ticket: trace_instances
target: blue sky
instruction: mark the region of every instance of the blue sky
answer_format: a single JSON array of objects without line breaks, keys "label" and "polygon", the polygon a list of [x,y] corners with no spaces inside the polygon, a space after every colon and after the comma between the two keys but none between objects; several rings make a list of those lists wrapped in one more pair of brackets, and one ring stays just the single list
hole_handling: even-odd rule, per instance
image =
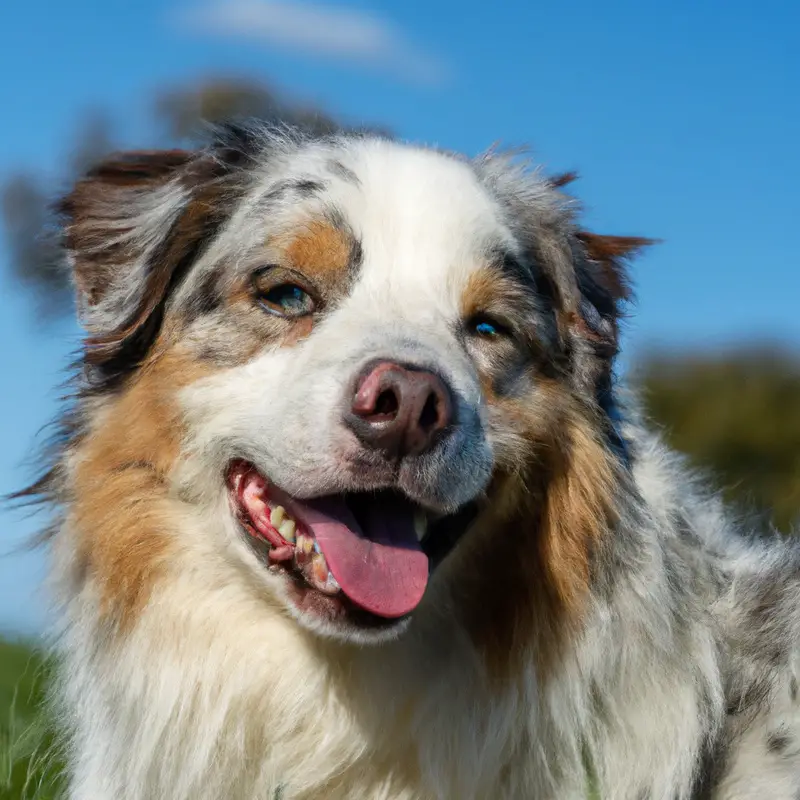
[{"label": "blue sky", "polygon": [[[552,171],[578,169],[587,222],[602,232],[644,234],[665,240],[635,265],[638,305],[626,335],[629,353],[653,344],[695,348],[763,337],[800,345],[800,260],[797,245],[800,175],[800,52],[796,45],[800,7],[795,1],[677,0],[662,3],[511,0],[493,5],[462,0],[406,0],[394,4],[363,0],[307,4],[253,0],[164,1],[150,0],[27,0],[3,3],[0,12],[0,178],[25,167],[55,179],[82,112],[98,107],[112,111],[121,142],[136,146],[153,141],[150,105],[155,90],[217,75],[258,78],[351,120],[386,124],[403,137],[477,154],[492,144],[531,145],[538,160]],[[5,280],[0,297],[0,375],[0,494],[18,486],[36,432],[55,411],[56,382],[78,332],[71,322],[43,329],[28,300]],[[44,621],[43,557],[38,555],[0,557],[0,630],[36,631]],[[17,514],[0,509],[0,555],[18,546],[33,527]]]}]

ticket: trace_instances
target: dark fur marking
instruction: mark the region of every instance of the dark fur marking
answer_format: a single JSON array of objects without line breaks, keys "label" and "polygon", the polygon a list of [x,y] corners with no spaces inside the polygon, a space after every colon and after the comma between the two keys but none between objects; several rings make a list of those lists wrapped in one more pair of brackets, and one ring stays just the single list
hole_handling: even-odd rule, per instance
[{"label": "dark fur marking", "polygon": [[501,244],[492,244],[487,250],[487,260],[489,265],[496,268],[528,289],[535,285],[534,269],[531,265],[523,262]]},{"label": "dark fur marking", "polygon": [[351,250],[348,268],[351,274],[354,275],[359,271],[363,263],[363,248],[360,240],[354,238]]},{"label": "dark fur marking", "polygon": [[690,800],[712,800],[716,789],[725,771],[729,756],[729,748],[725,738],[719,737],[715,740],[704,744],[699,756],[696,777],[689,796]]},{"label": "dark fur marking", "polygon": [[533,270],[528,266],[522,263],[511,253],[505,252],[501,254],[499,265],[502,271],[525,286],[529,287],[535,284],[535,280]]},{"label": "dark fur marking", "polygon": [[339,161],[331,158],[327,163],[327,166],[330,172],[343,180],[356,186],[359,186],[361,182],[357,175],[351,170]]},{"label": "dark fur marking", "polygon": [[290,187],[303,197],[310,197],[326,188],[322,182],[312,179],[304,179],[291,183]]},{"label": "dark fur marking", "polygon": [[766,740],[767,750],[771,753],[778,755],[785,753],[793,742],[793,738],[786,730],[780,729],[769,733]]},{"label": "dark fur marking", "polygon": [[797,678],[793,675],[790,680],[790,697],[793,701],[797,701],[798,695],[798,683]]},{"label": "dark fur marking", "polygon": [[770,690],[770,675],[754,681],[737,691],[733,692],[726,708],[726,714],[730,716],[744,713],[762,707],[768,698]]},{"label": "dark fur marking", "polygon": [[530,368],[525,360],[518,358],[514,363],[510,363],[507,359],[503,362],[498,363],[492,366],[499,371],[493,378],[491,384],[492,391],[499,397],[520,397],[529,390]]},{"label": "dark fur marking", "polygon": [[291,190],[291,182],[284,180],[277,182],[267,190],[261,198],[260,203],[269,203],[280,200]]},{"label": "dark fur marking", "polygon": [[199,285],[189,301],[190,310],[197,315],[202,315],[211,313],[220,307],[224,298],[219,286],[220,281],[223,271],[223,267],[216,267],[204,275]]},{"label": "dark fur marking", "polygon": [[324,184],[319,181],[308,178],[309,179],[289,180],[282,180],[275,183],[261,198],[261,202],[270,203],[281,200],[288,194],[297,194],[303,197],[310,197],[324,189]]}]

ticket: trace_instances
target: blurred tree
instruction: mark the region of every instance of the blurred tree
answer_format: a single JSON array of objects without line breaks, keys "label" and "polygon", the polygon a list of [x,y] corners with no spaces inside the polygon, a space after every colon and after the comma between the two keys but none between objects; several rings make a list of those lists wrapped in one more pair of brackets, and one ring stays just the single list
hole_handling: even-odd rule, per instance
[{"label": "blurred tree", "polygon": [[[39,319],[43,321],[59,317],[71,310],[71,294],[67,272],[63,267],[55,222],[50,204],[51,199],[94,164],[115,148],[111,120],[101,112],[92,112],[82,119],[65,172],[54,187],[35,174],[23,171],[7,179],[0,189],[0,209],[9,255],[8,264],[11,279],[28,289],[37,301],[41,312]],[[345,127],[326,112],[283,97],[265,84],[239,79],[214,79],[167,90],[157,96],[153,105],[158,144],[173,146],[181,143],[196,144],[202,142],[208,124],[239,118],[256,117],[269,122],[287,122],[318,134],[332,133]],[[368,128],[389,135],[384,129]]]},{"label": "blurred tree", "polygon": [[745,510],[754,510],[764,519],[771,519],[778,528],[786,532],[800,521],[800,358],[779,348],[752,347],[723,353],[699,355],[673,354],[651,354],[636,369],[646,411],[652,420],[664,427],[667,441],[677,449],[689,455],[697,466],[710,470],[721,485],[728,500]]},{"label": "blurred tree", "polygon": [[[71,291],[67,272],[63,269],[57,234],[50,205],[50,191],[40,177],[28,172],[20,172],[7,180],[0,190],[0,204],[9,254],[10,276],[21,283],[33,293],[40,312],[39,319],[47,321],[70,307]],[[111,125],[106,116],[99,112],[92,112],[82,120],[71,157],[68,162],[65,178],[71,182],[101,157],[112,150]]]},{"label": "blurred tree", "polygon": [[58,315],[69,305],[69,285],[67,273],[60,266],[60,255],[56,236],[49,223],[48,195],[38,178],[30,174],[20,173],[10,178],[2,188],[2,214],[9,256],[8,263],[11,277],[19,281],[34,294],[37,303],[43,309],[49,308]]},{"label": "blurred tree", "polygon": [[257,118],[270,122],[284,122],[302,127],[314,133],[325,134],[337,131],[342,126],[325,112],[282,99],[270,88],[262,84],[239,80],[218,79],[198,85],[167,90],[156,99],[155,108],[156,117],[165,128],[168,136],[175,140],[185,140],[202,139],[204,123],[216,123],[228,120],[246,118]]}]

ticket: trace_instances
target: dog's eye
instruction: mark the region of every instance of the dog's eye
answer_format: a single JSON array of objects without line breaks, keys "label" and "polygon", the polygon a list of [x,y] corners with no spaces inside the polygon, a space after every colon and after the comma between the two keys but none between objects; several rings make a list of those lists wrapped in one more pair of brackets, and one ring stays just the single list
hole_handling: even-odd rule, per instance
[{"label": "dog's eye", "polygon": [[474,328],[475,332],[480,336],[493,337],[499,335],[499,332],[497,328],[493,323],[486,321],[481,321],[476,324]]},{"label": "dog's eye", "polygon": [[271,289],[261,296],[261,302],[270,309],[289,317],[301,316],[313,313],[314,309],[314,302],[308,293],[299,286],[292,284],[282,284]]},{"label": "dog's eye", "polygon": [[277,268],[273,268],[258,272],[254,277],[254,283],[257,299],[262,308],[272,314],[288,318],[297,318],[312,314],[316,309],[316,303],[309,290],[299,283],[291,279],[296,276],[292,272]]},{"label": "dog's eye", "polygon": [[509,330],[501,323],[486,315],[478,315],[469,321],[467,327],[469,332],[478,337],[486,339],[492,339],[510,335]]}]

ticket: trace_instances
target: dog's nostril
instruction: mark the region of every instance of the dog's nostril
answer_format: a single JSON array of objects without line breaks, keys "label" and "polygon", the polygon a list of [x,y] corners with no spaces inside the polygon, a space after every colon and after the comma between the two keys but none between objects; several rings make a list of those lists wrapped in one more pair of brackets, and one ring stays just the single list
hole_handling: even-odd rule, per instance
[{"label": "dog's nostril", "polygon": [[438,425],[440,418],[440,403],[439,399],[435,393],[430,393],[423,407],[419,420],[420,427],[425,431],[429,431]]},{"label": "dog's nostril", "polygon": [[380,393],[375,403],[374,414],[392,418],[397,415],[399,408],[399,403],[396,393],[391,389],[387,389]]}]

